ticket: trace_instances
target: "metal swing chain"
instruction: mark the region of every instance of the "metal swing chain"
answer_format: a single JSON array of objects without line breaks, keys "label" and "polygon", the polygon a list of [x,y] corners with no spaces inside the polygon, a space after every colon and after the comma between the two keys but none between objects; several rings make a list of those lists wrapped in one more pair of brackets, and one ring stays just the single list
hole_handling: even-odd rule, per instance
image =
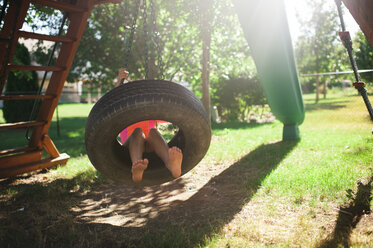
[{"label": "metal swing chain", "polygon": [[350,61],[354,74],[356,82],[352,84],[358,91],[361,95],[362,96],[366,106],[371,119],[372,121],[373,119],[373,110],[371,104],[367,95],[367,91],[365,87],[365,83],[360,80],[360,74],[359,76],[357,65],[353,55],[353,50],[351,37],[349,32],[347,31],[346,30],[343,18],[342,7],[341,8],[342,3],[341,0],[335,0],[337,6],[339,18],[340,18],[341,26],[342,30],[339,34],[343,44],[346,48],[349,56]]},{"label": "metal swing chain", "polygon": [[147,13],[147,7],[146,0],[144,0],[143,3],[143,9],[142,7],[143,15],[143,19],[144,37],[145,45],[144,49],[145,65],[145,79],[147,80],[149,77],[149,49],[148,32]]},{"label": "metal swing chain", "polygon": [[[144,32],[143,30],[145,44],[144,48],[145,66],[145,79],[149,79],[149,61],[150,51],[154,44],[157,51],[157,62],[160,69],[160,75],[163,79],[163,66],[161,54],[161,48],[158,43],[159,39],[156,31],[154,30],[156,36],[155,41],[151,40],[149,41],[149,31],[148,13],[147,0],[138,0],[136,7],[136,11],[133,17],[133,20],[131,30],[129,37],[125,37],[124,41],[125,45],[125,57],[124,68],[128,67],[134,36],[139,11],[142,11],[143,26]],[[155,11],[153,1],[149,0],[150,20],[152,26],[155,27],[156,23],[155,16]]]},{"label": "metal swing chain", "polygon": [[[154,5],[153,0],[149,0],[149,4],[150,18],[149,22],[147,21],[148,17],[148,9],[146,4],[146,0],[144,0],[143,11],[144,38],[145,42],[145,49],[144,53],[145,59],[145,79],[149,79],[149,57],[154,54],[153,50],[156,50],[157,54],[157,64],[159,68],[160,79],[163,79],[163,72],[164,74],[161,52],[161,48],[159,45],[159,37],[158,33],[156,29],[156,18]],[[150,30],[152,34],[149,41],[149,34]],[[153,27],[152,31],[149,27]]]},{"label": "metal swing chain", "polygon": [[154,7],[153,0],[150,0],[150,8],[151,18],[152,24],[154,28],[153,32],[154,34],[154,40],[153,42],[155,46],[157,53],[157,64],[159,68],[160,78],[161,79],[165,78],[164,77],[164,71],[162,58],[161,53],[160,39],[159,34],[157,28],[156,21],[156,17],[155,13],[156,9]]},{"label": "metal swing chain", "polygon": [[[131,29],[130,36],[129,34],[128,41],[126,35],[124,39],[125,47],[125,53],[124,68],[127,68],[129,63],[130,55],[132,47],[134,37],[134,33],[136,28],[136,26],[139,10],[141,3],[140,5],[141,0],[138,0],[137,2],[135,14],[134,13],[132,25],[130,29]],[[128,3],[127,6],[129,3],[128,1]]]}]

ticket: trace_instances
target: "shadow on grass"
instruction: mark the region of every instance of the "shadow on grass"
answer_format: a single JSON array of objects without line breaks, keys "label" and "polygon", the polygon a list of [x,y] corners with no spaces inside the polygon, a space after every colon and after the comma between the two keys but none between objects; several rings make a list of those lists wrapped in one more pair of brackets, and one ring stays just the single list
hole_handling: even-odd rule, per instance
[{"label": "shadow on grass", "polygon": [[320,248],[345,247],[351,247],[350,241],[350,237],[353,230],[357,225],[361,219],[363,215],[367,214],[371,214],[370,203],[372,200],[373,192],[372,188],[373,180],[373,174],[368,181],[364,183],[359,181],[357,191],[354,195],[351,195],[352,200],[348,206],[341,206],[339,212],[337,219],[335,228],[332,234],[325,241],[321,243]]},{"label": "shadow on grass", "polygon": [[[57,148],[61,153],[68,153],[72,157],[76,157],[82,154],[86,154],[85,147],[84,139],[85,133],[86,117],[76,117],[74,118],[62,118],[59,123],[60,127],[60,136],[57,135],[57,126],[55,121],[53,121],[49,130],[49,136],[51,137]],[[26,146],[29,144],[26,138],[26,129],[15,129],[13,130],[6,130],[0,131],[0,150]],[[31,137],[32,130],[28,133]]]},{"label": "shadow on grass", "polygon": [[57,124],[54,120],[51,125],[49,132],[49,136],[51,137],[57,148],[61,153],[67,153],[71,157],[77,157],[82,154],[86,154],[85,145],[85,131],[86,121],[87,117],[72,117],[68,118],[61,118],[59,124],[60,130],[60,134],[58,137],[57,130]]},{"label": "shadow on grass", "polygon": [[306,103],[305,106],[306,111],[309,112],[322,109],[327,110],[336,110],[341,108],[345,108],[347,106],[348,102],[347,100],[338,100],[340,101],[326,102],[312,103]]},{"label": "shadow on grass", "polygon": [[272,124],[272,122],[258,123],[252,123],[236,121],[232,121],[230,122],[216,123],[212,123],[212,128],[213,130],[232,129],[242,129],[253,128],[265,125]]},{"label": "shadow on grass", "polygon": [[[55,247],[197,247],[215,235],[241,211],[244,205],[248,203],[259,187],[262,181],[284,158],[295,146],[297,142],[279,142],[262,145],[251,152],[216,176],[211,178],[202,188],[193,192],[192,184],[195,179],[185,179],[181,178],[170,183],[157,186],[141,188],[130,188],[120,185],[115,185],[105,182],[100,182],[90,176],[82,174],[70,180],[60,179],[49,183],[37,182],[32,184],[0,185],[7,195],[13,195],[12,199],[0,201],[0,243],[2,247],[22,247],[32,244],[36,246]],[[182,198],[177,197],[184,194]]]},{"label": "shadow on grass", "polygon": [[26,138],[25,139],[26,129],[11,129],[9,130],[0,130],[0,150],[5,150],[18,147],[22,147],[27,146],[28,142]]}]

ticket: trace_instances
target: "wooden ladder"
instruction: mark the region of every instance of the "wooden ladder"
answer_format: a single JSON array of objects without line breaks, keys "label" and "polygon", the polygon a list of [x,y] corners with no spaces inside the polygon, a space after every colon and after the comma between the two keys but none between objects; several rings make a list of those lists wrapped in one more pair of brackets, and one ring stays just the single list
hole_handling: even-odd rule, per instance
[{"label": "wooden ladder", "polygon": [[[78,0],[72,1],[76,4],[71,4],[72,0],[63,0],[59,1],[47,0],[12,0],[9,4],[8,10],[4,20],[4,24],[0,34],[0,100],[19,100],[40,99],[41,103],[36,119],[37,120],[14,123],[0,124],[0,130],[7,129],[27,128],[32,127],[32,134],[27,146],[4,150],[0,150],[0,178],[5,178],[40,169],[49,168],[53,166],[66,164],[69,157],[66,153],[60,154],[48,135],[48,132],[55,109],[56,108],[66,79],[81,38],[83,34],[90,12],[94,4],[110,2],[106,1],[98,2],[94,0]],[[68,18],[70,22],[65,36],[53,36],[21,31],[26,15],[31,3],[45,6],[67,12]],[[51,66],[38,66],[10,64],[12,60],[19,37],[58,42],[62,43],[55,65]],[[3,95],[2,93],[5,86],[7,75],[10,70],[41,71],[47,71],[52,72],[51,78],[45,93],[41,95]],[[42,158],[43,153],[43,148],[50,156],[46,158]]]}]

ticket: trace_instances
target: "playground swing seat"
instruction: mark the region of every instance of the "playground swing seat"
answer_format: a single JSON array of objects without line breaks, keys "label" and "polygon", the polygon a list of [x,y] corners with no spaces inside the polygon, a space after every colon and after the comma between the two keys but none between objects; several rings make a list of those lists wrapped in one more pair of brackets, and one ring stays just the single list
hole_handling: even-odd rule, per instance
[{"label": "playground swing seat", "polygon": [[[86,149],[89,159],[97,170],[108,178],[116,182],[128,185],[150,186],[164,183],[174,179],[160,158],[154,153],[144,154],[149,161],[149,166],[144,172],[142,182],[133,182],[131,173],[132,163],[128,150],[117,138],[121,131],[136,123],[151,120],[161,120],[176,125],[179,129],[172,139],[168,143],[169,148],[175,146],[181,149],[183,154],[183,159],[181,167],[181,175],[185,174],[200,162],[209,148],[211,137],[211,132],[208,117],[201,102],[190,90],[179,84],[169,81],[163,80],[147,79],[147,74],[145,80],[131,81],[116,87],[99,99],[92,109],[87,119],[85,139]],[[132,44],[134,28],[133,27],[127,46],[127,53],[125,67],[127,67],[129,55]],[[136,25],[135,19],[132,27]]]}]

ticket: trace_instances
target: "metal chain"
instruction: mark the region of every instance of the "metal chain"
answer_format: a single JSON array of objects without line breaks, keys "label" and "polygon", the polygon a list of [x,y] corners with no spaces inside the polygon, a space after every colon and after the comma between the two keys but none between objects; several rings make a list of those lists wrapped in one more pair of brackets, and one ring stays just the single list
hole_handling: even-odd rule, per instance
[{"label": "metal chain", "polygon": [[146,0],[144,0],[143,3],[143,19],[144,37],[145,44],[144,48],[145,66],[145,79],[147,80],[149,77],[149,49],[148,32],[147,13],[147,7]]},{"label": "metal chain", "polygon": [[[155,63],[155,48],[154,43],[155,23],[155,19],[153,1],[151,0],[149,0],[149,9],[148,7],[149,15],[148,36],[149,40],[149,58],[151,58],[152,63]],[[154,71],[153,72],[153,77],[155,76]],[[150,32],[150,36],[149,34]],[[153,79],[155,78],[151,78]],[[152,65],[153,67],[153,64]]]},{"label": "metal chain", "polygon": [[[160,72],[160,76],[163,80],[163,65],[161,53],[161,47],[159,44],[160,42],[159,35],[156,29],[156,25],[155,10],[153,0],[149,0],[149,9],[147,5],[147,0],[138,0],[136,8],[138,9],[135,13],[130,35],[128,39],[129,40],[125,39],[126,47],[125,60],[124,67],[127,68],[128,64],[133,41],[134,33],[135,32],[138,13],[141,9],[142,13],[143,25],[143,32],[145,44],[144,49],[145,69],[144,67],[145,73],[145,79],[149,79],[149,68],[150,56],[155,56],[153,51],[157,51],[157,62]],[[152,34],[151,36],[149,35],[150,27],[153,27]],[[150,11],[150,16],[148,16],[148,11]]]},{"label": "metal chain", "polygon": [[[134,37],[134,34],[136,27],[140,5],[141,0],[138,0],[137,3],[136,7],[136,11],[134,13],[130,34],[127,41],[126,37],[126,35],[124,40],[125,46],[125,53],[124,68],[127,68],[129,63],[132,46]],[[127,6],[129,3],[128,1],[128,3]]]},{"label": "metal chain", "polygon": [[164,65],[162,55],[162,47],[160,45],[160,40],[158,32],[156,35],[156,40],[157,38],[156,42],[157,54],[157,59],[160,75],[160,79],[164,79]]},{"label": "metal chain", "polygon": [[340,20],[341,24],[342,32],[340,32],[340,37],[343,43],[347,50],[352,68],[354,73],[355,78],[357,82],[360,82],[360,75],[359,75],[357,67],[356,62],[353,55],[353,50],[351,38],[349,33],[346,29],[344,21],[343,16],[341,5],[341,0],[336,0],[337,7]]},{"label": "metal chain", "polygon": [[367,91],[365,87],[365,83],[360,81],[360,74],[359,76],[357,65],[353,55],[353,51],[352,42],[349,32],[347,31],[346,30],[343,18],[342,7],[341,8],[342,3],[341,0],[335,0],[335,2],[337,6],[339,16],[341,24],[342,30],[339,34],[343,44],[346,48],[349,56],[350,61],[354,74],[356,81],[353,85],[358,91],[361,95],[367,108],[368,112],[370,116],[371,120],[373,120],[373,109],[367,94]]},{"label": "metal chain", "polygon": [[153,42],[155,46],[157,53],[157,63],[159,70],[160,75],[160,79],[163,79],[164,77],[164,71],[162,57],[162,49],[160,45],[160,37],[159,33],[157,29],[157,25],[156,14],[155,15],[156,10],[154,7],[153,0],[150,0],[150,10],[152,22],[152,24],[154,28],[153,32],[154,42]]}]

